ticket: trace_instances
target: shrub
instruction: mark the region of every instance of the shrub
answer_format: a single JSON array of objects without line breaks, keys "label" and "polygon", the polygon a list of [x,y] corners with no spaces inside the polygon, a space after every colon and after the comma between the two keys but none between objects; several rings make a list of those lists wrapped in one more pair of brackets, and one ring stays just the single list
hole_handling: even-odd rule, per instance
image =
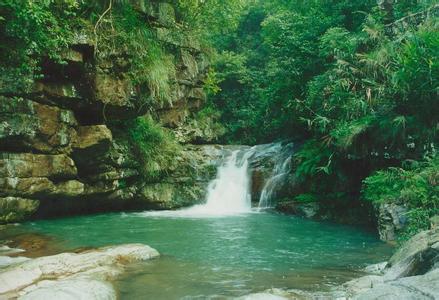
[{"label": "shrub", "polygon": [[146,180],[153,180],[159,178],[173,169],[176,165],[176,158],[181,150],[180,146],[175,140],[172,134],[153,120],[151,116],[147,115],[128,122],[127,125],[128,136],[141,163],[141,171]]},{"label": "shrub", "polygon": [[407,205],[408,209],[409,224],[402,236],[403,239],[411,236],[422,230],[429,228],[429,218],[435,215],[439,214],[439,157],[435,155],[434,157],[420,163],[412,162],[404,168],[390,168],[386,170],[379,171],[365,179],[362,192],[364,199],[375,203],[392,202],[399,202]]}]

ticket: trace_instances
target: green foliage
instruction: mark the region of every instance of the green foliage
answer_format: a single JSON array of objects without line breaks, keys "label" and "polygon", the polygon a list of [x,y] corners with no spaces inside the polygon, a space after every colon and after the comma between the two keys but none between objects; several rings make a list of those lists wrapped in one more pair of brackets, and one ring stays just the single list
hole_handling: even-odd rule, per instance
[{"label": "green foliage", "polygon": [[409,225],[404,234],[403,238],[407,238],[421,231],[429,228],[429,218],[439,214],[439,157],[435,156],[422,163],[413,163],[405,168],[390,168],[383,171],[379,171],[368,177],[364,180],[363,195],[364,199],[375,203],[390,202],[395,202],[407,205],[409,209],[408,213],[409,221]]},{"label": "green foliage", "polygon": [[176,158],[181,148],[179,144],[175,140],[172,134],[168,132],[151,118],[149,115],[127,122],[126,126],[128,135],[133,145],[138,157],[142,164],[141,169],[142,173],[147,180],[155,180],[173,169],[176,165]]},{"label": "green foliage", "polygon": [[307,203],[318,202],[319,198],[315,195],[313,194],[300,194],[293,199],[296,201],[302,203]]},{"label": "green foliage", "polygon": [[221,91],[221,90],[220,86],[219,88],[220,80],[218,77],[218,75],[213,68],[209,68],[209,69],[204,80],[204,84],[203,87],[205,92],[209,95],[214,95]]},{"label": "green foliage", "polygon": [[332,152],[322,144],[314,140],[310,140],[302,146],[300,150],[294,156],[297,163],[296,174],[297,178],[304,180],[320,173],[331,174],[332,170],[331,171],[333,154]]},{"label": "green foliage", "polygon": [[[394,200],[402,196],[410,198],[413,226],[425,227],[427,215],[432,215],[436,205],[430,193],[422,189],[422,179],[418,182],[400,181],[401,165],[406,161],[420,161],[433,154],[438,146],[439,102],[439,38],[438,17],[424,11],[438,4],[433,1],[398,1],[383,11],[375,1],[253,1],[251,5],[242,11],[236,30],[216,40],[220,53],[214,64],[220,83],[221,92],[209,98],[221,114],[221,119],[228,129],[224,141],[238,143],[254,143],[286,138],[306,141],[295,155],[295,177],[301,181],[301,193],[323,199],[347,201],[359,198],[363,180],[373,188],[367,189],[370,198]],[[384,170],[372,177],[368,177],[377,170]],[[411,190],[421,196],[407,195]],[[414,17],[409,14],[419,12]],[[395,18],[405,18],[401,22]]]},{"label": "green foliage", "polygon": [[93,10],[89,18],[95,22],[96,46],[96,54],[98,59],[107,60],[111,60],[115,57],[122,54],[125,55],[124,62],[128,66],[127,72],[134,85],[139,86],[146,85],[150,95],[150,99],[142,99],[149,104],[157,103],[162,104],[172,99],[172,82],[175,78],[175,65],[172,55],[166,52],[149,25],[141,14],[130,5],[122,2],[111,7],[110,13],[98,15]]},{"label": "green foliage", "polygon": [[[299,138],[304,136],[306,130],[301,121],[302,111],[297,112],[299,100],[303,100],[308,81],[325,70],[327,63],[326,51],[331,51],[330,56],[334,55],[328,39],[346,40],[343,50],[348,46],[353,49],[357,43],[348,39],[349,29],[357,30],[359,26],[358,20],[364,20],[364,14],[358,12],[370,9],[372,1],[314,1],[310,2],[294,1],[253,1],[242,12],[236,31],[215,39],[221,54],[214,65],[221,80],[221,93],[212,97],[213,102],[222,112],[222,123],[227,124],[228,132],[226,141],[237,143],[251,143],[272,141],[274,139],[289,137]],[[321,48],[319,42],[326,32],[333,27],[340,28],[331,30]],[[347,29],[342,29],[343,24]]]},{"label": "green foliage", "polygon": [[215,38],[215,36],[226,33],[235,28],[237,24],[237,17],[246,3],[246,0],[173,0],[177,7],[177,12],[180,19],[188,26],[190,26],[191,30],[197,30],[200,34],[211,38]]},{"label": "green foliage", "polygon": [[3,85],[14,85],[18,89],[30,81],[35,77],[41,76],[38,69],[40,61],[44,57],[48,57],[56,61],[62,62],[61,51],[66,48],[72,37],[73,29],[77,23],[71,21],[78,14],[79,1],[74,0],[62,1],[23,1],[5,0],[0,3],[0,80]]}]

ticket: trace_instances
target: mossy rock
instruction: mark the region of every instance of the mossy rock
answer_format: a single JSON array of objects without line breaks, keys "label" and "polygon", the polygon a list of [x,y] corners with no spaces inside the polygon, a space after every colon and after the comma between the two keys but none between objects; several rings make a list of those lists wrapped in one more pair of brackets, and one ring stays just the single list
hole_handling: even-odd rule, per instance
[{"label": "mossy rock", "polygon": [[34,200],[22,198],[14,197],[6,197],[4,198],[0,198],[0,224],[16,222],[22,221],[26,218],[33,214],[38,208],[40,203],[38,200]]}]

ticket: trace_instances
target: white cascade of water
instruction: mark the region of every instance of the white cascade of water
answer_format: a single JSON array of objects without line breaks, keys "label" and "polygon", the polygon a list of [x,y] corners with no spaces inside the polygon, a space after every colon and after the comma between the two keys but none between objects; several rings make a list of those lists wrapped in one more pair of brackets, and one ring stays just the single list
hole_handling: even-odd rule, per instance
[{"label": "white cascade of water", "polygon": [[258,207],[260,209],[270,208],[271,203],[270,202],[279,190],[282,185],[289,174],[291,169],[291,164],[293,148],[293,144],[291,143],[283,147],[274,157],[275,161],[274,167],[271,175],[264,185],[263,189],[262,189]]},{"label": "white cascade of water", "polygon": [[188,215],[225,215],[250,212],[251,210],[250,175],[248,166],[249,162],[248,159],[254,152],[253,147],[243,152],[238,150],[233,152],[227,159],[225,163],[218,169],[218,173],[216,179],[209,184],[206,203],[201,205],[197,205],[181,211]]}]

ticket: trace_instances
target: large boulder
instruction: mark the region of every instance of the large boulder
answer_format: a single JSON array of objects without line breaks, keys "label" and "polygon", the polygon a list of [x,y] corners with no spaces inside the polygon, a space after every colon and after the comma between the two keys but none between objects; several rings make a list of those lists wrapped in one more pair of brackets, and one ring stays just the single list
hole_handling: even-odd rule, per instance
[{"label": "large boulder", "polygon": [[392,257],[389,261],[388,268],[385,275],[385,280],[391,280],[411,276],[421,275],[435,268],[439,267],[438,263],[439,261],[439,227],[431,230],[422,232],[414,236],[401,247]]},{"label": "large boulder", "polygon": [[407,277],[392,281],[374,285],[372,285],[365,291],[353,297],[354,299],[363,300],[371,300],[388,299],[392,300],[411,299],[439,299],[439,269],[437,269],[424,275]]},{"label": "large boulder", "polygon": [[25,299],[117,299],[114,290],[109,281],[123,272],[124,265],[137,261],[142,261],[158,257],[159,253],[154,249],[148,246],[139,244],[130,244],[111,247],[106,247],[81,253],[64,253],[25,261],[20,264],[11,266],[0,273],[0,298],[12,298],[21,297]]}]

